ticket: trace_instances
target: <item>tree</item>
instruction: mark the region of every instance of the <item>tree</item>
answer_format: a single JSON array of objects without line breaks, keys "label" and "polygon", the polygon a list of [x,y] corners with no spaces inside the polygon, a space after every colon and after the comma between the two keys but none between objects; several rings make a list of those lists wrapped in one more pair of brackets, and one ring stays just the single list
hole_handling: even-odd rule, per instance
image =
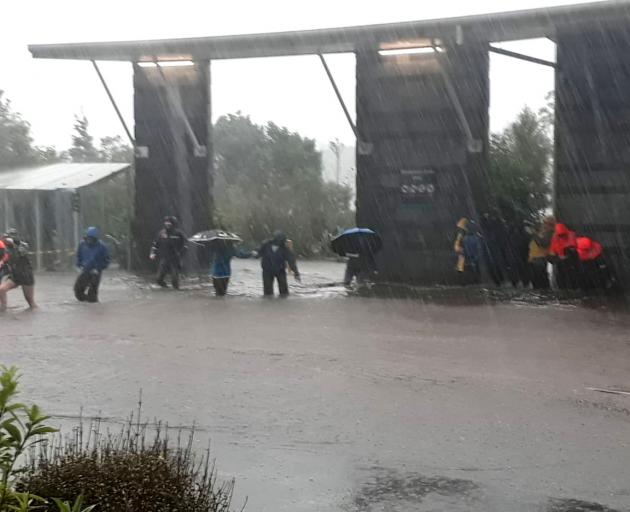
[{"label": "tree", "polygon": [[59,162],[62,158],[53,146],[44,147],[34,146],[30,124],[18,113],[13,111],[10,100],[3,98],[4,92],[0,89],[0,170],[36,165],[40,165]]},{"label": "tree", "polygon": [[519,114],[516,120],[502,132],[492,135],[490,144],[489,189],[491,200],[494,206],[505,215],[516,216],[521,219],[535,220],[550,206],[550,168],[552,145],[545,118],[526,107]]},{"label": "tree", "polygon": [[37,154],[32,144],[33,140],[30,131],[30,124],[22,118],[19,113],[13,112],[10,100],[3,98],[4,92],[0,89],[0,169],[7,169],[34,164],[37,159]]},{"label": "tree", "polygon": [[117,136],[108,136],[100,139],[99,160],[105,162],[114,162],[129,163],[133,161],[134,155],[133,149],[130,145],[125,144],[120,136],[116,135]]},{"label": "tree", "polygon": [[89,133],[89,124],[85,115],[79,116],[75,115],[74,132],[72,136],[72,146],[68,152],[70,157],[73,162],[97,162],[101,159],[98,151],[94,145],[93,138]]},{"label": "tree", "polygon": [[329,147],[335,156],[336,162],[336,183],[338,184],[340,183],[341,163],[341,158],[344,148],[344,144],[337,138],[329,142]]},{"label": "tree", "polygon": [[238,113],[220,117],[215,126],[214,135],[216,159],[215,193],[219,219],[224,228],[239,232],[250,245],[260,242],[277,229],[285,231],[294,241],[296,250],[302,254],[311,254],[320,250],[326,233],[334,231],[338,226],[350,224],[352,216],[350,206],[351,190],[333,183],[325,183],[322,176],[321,155],[317,150],[314,141],[270,122],[265,127],[254,124],[248,116]]}]

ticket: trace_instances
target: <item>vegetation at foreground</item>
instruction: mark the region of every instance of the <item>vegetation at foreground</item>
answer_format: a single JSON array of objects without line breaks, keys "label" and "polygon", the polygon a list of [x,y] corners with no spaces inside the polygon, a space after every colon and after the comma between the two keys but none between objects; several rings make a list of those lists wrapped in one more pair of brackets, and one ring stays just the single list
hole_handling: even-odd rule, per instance
[{"label": "vegetation at foreground", "polygon": [[28,512],[42,509],[46,507],[50,510],[56,510],[60,512],[90,512],[94,507],[83,508],[83,499],[80,493],[75,494],[76,498],[72,504],[53,498],[50,503],[45,499],[28,491],[19,491],[16,485],[24,469],[19,466],[20,461],[26,452],[34,448],[36,444],[41,443],[46,435],[57,431],[44,423],[50,418],[42,414],[38,406],[34,405],[28,406],[14,400],[18,392],[18,380],[17,369],[0,366],[0,512]]},{"label": "vegetation at foreground", "polygon": [[149,433],[149,425],[135,420],[131,417],[119,433],[115,435],[101,433],[99,420],[92,421],[86,438],[82,426],[76,429],[74,438],[63,440],[57,438],[56,442],[40,446],[20,479],[19,488],[46,498],[59,497],[67,499],[80,493],[87,503],[96,503],[98,512],[229,512],[232,493],[233,481],[218,486],[215,469],[211,464],[208,450],[200,457],[196,457],[193,450],[194,430],[183,440],[180,431],[174,443],[168,436],[169,428],[158,424],[154,433]]},{"label": "vegetation at foreground", "polygon": [[[194,430],[184,441],[179,431],[175,445],[168,437],[168,428],[158,425],[153,434],[149,434],[149,425],[131,417],[118,435],[101,433],[98,420],[90,425],[89,434],[85,439],[82,425],[74,430],[74,437],[64,439],[54,434],[58,430],[47,425],[48,416],[43,415],[37,405],[27,406],[15,400],[18,390],[17,369],[0,366],[0,512],[90,512],[94,510],[108,512],[228,512],[232,495],[233,481],[218,487],[214,467],[210,465],[209,450],[198,458],[193,451]],[[137,418],[142,414],[140,405]]]},{"label": "vegetation at foreground", "polygon": [[553,104],[537,113],[526,107],[520,112],[516,120],[500,133],[492,134],[490,144],[490,159],[488,171],[489,193],[491,206],[501,213],[503,217],[532,222],[537,221],[551,205],[551,162],[553,144],[550,135],[550,123],[552,119]]},{"label": "vegetation at foreground", "polygon": [[252,246],[268,237],[277,229],[283,230],[294,242],[294,248],[300,255],[313,255],[327,249],[328,235],[333,234],[340,228],[354,225],[354,213],[350,206],[352,193],[349,187],[324,181],[322,174],[321,153],[316,150],[314,141],[273,123],[262,126],[253,123],[249,117],[238,113],[220,117],[217,121],[213,131],[216,160],[215,193],[218,221],[226,229],[237,232],[244,238],[246,245]]}]

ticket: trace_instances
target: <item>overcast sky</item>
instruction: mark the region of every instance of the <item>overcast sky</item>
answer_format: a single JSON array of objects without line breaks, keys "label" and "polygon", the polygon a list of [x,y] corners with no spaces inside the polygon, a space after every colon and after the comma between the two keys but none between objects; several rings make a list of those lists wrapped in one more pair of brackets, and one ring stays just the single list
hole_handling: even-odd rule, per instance
[{"label": "overcast sky", "polygon": [[[1,0],[0,7],[2,26],[0,33],[0,87],[32,126],[37,144],[69,147],[74,113],[87,114],[94,137],[124,133],[89,61],[33,60],[26,48],[29,43],[78,42],[200,36],[306,29],[412,20],[503,11],[581,2],[557,0],[408,0],[319,0],[315,1],[293,0],[179,0],[175,1],[141,0]],[[349,145],[353,137],[319,61],[315,56],[265,59],[249,59],[212,62],[213,117],[239,110],[261,123],[270,120],[322,142],[338,137]],[[526,103],[536,109],[543,104],[545,93],[553,88],[553,69],[500,56],[491,55],[491,121],[494,131],[506,125]],[[103,72],[129,124],[133,125],[131,65],[127,63],[102,63]],[[354,57],[350,55],[329,56],[330,67],[346,100],[354,113]],[[551,60],[555,60],[555,46],[548,40],[509,43],[505,47]]]}]

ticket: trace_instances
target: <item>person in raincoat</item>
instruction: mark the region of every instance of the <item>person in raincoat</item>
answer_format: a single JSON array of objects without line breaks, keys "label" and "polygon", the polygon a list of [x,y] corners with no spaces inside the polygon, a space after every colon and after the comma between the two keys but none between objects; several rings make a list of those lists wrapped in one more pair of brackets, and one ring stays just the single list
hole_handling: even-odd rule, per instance
[{"label": "person in raincoat", "polygon": [[74,292],[76,299],[82,302],[86,301],[92,303],[98,302],[98,289],[100,284],[102,273],[109,265],[110,261],[110,257],[109,252],[105,244],[99,240],[99,230],[95,227],[89,227],[86,231],[84,239],[78,246],[76,254],[76,265],[79,269],[80,273],[75,282],[74,287]]},{"label": "person in raincoat", "polygon": [[528,261],[529,243],[530,239],[525,229],[524,223],[513,214],[510,219],[506,222],[507,234],[506,257],[508,277],[514,288],[519,287],[519,282],[524,287],[528,287],[531,280]]},{"label": "person in raincoat", "polygon": [[600,243],[588,237],[578,237],[576,240],[577,252],[580,263],[580,287],[586,291],[597,289],[605,289],[610,288],[613,284],[612,276],[603,256],[603,249]]},{"label": "person in raincoat", "polygon": [[483,253],[485,265],[492,280],[496,286],[500,286],[503,282],[507,269],[507,254],[508,238],[507,229],[504,221],[497,212],[485,212],[481,219],[481,230],[483,234]]},{"label": "person in raincoat", "polygon": [[367,243],[365,249],[357,253],[346,253],[347,261],[344,276],[344,285],[348,287],[351,285],[353,279],[356,277],[357,283],[362,283],[366,281],[370,275],[378,273],[377,267],[374,255]]},{"label": "person in raincoat", "polygon": [[286,269],[287,265],[294,274],[296,281],[300,282],[301,280],[295,257],[291,250],[286,245],[287,237],[281,231],[276,231],[272,239],[264,241],[257,252],[258,256],[261,260],[264,296],[274,296],[274,281],[278,282],[279,295],[285,297],[289,294]]},{"label": "person in raincoat", "polygon": [[534,289],[549,289],[550,285],[547,267],[550,250],[551,239],[554,231],[555,221],[554,217],[545,217],[539,227],[532,235],[529,243],[528,260],[532,285]]},{"label": "person in raincoat", "polygon": [[480,265],[480,259],[482,247],[482,241],[476,223],[465,218],[461,218],[457,224],[457,230],[454,245],[454,250],[457,256],[456,269],[461,278],[462,284],[479,283],[481,278]]},{"label": "person in raincoat", "polygon": [[554,264],[556,284],[560,289],[575,289],[579,287],[579,276],[580,272],[577,252],[576,237],[575,232],[569,230],[565,224],[561,223],[556,223],[551,240],[549,254],[551,260]]},{"label": "person in raincoat", "polygon": [[0,239],[0,284],[4,275],[8,273],[8,265],[6,264],[9,256],[7,250],[5,243]]},{"label": "person in raincoat", "polygon": [[156,283],[162,287],[167,287],[165,280],[166,275],[170,274],[173,288],[179,289],[179,279],[182,263],[182,259],[186,249],[186,238],[183,232],[177,228],[177,218],[173,216],[168,216],[164,218],[164,226],[153,243],[149,258],[157,261],[158,266]]},{"label": "person in raincoat", "polygon": [[229,282],[231,275],[231,261],[233,257],[245,258],[249,258],[252,253],[235,248],[235,242],[228,240],[218,240],[213,243],[211,248],[212,254],[211,274],[216,296],[225,296],[227,293]]},{"label": "person in raincoat", "polygon": [[22,291],[25,299],[30,309],[38,308],[34,296],[34,289],[35,283],[32,265],[29,254],[29,247],[27,243],[20,239],[19,232],[14,228],[12,228],[3,235],[3,240],[8,256],[2,267],[6,266],[6,270],[4,275],[0,284],[0,311],[6,310],[7,306],[7,295],[9,291],[18,287],[22,287]]}]

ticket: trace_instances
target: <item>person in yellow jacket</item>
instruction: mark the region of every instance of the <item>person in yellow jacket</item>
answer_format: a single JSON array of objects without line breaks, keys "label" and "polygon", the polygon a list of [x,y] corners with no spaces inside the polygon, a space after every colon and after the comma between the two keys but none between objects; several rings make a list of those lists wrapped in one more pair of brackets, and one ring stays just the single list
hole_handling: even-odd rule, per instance
[{"label": "person in yellow jacket", "polygon": [[461,284],[476,284],[480,282],[481,278],[481,271],[480,266],[482,241],[480,235],[478,227],[475,222],[462,217],[457,224],[457,231],[454,243],[454,250],[457,255],[456,269],[460,277]]},{"label": "person in yellow jacket", "polygon": [[455,239],[454,244],[454,250],[457,256],[456,268],[457,272],[463,273],[465,270],[465,259],[463,241],[465,236],[467,232],[468,223],[468,219],[464,218],[460,218],[456,225],[457,230]]},{"label": "person in yellow jacket", "polygon": [[544,218],[537,230],[533,234],[529,244],[529,252],[528,259],[530,270],[532,284],[535,289],[549,289],[550,283],[547,268],[548,259],[550,254],[550,245],[555,226],[555,219],[549,216]]}]

